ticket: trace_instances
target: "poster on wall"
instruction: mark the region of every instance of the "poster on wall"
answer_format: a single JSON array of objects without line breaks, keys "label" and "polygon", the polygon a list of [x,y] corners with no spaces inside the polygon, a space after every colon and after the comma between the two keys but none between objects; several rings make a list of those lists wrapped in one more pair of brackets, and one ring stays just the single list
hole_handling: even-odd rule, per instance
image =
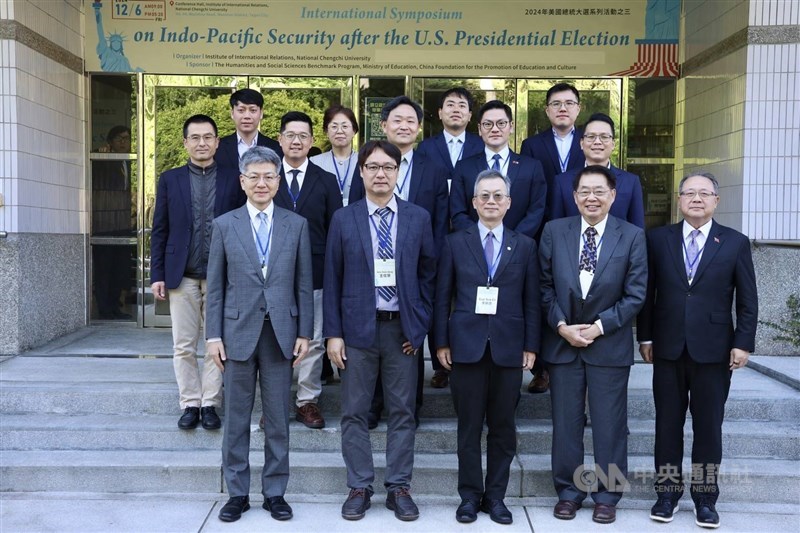
[{"label": "poster on wall", "polygon": [[[376,2],[340,1],[230,0],[103,0],[87,4],[87,72],[141,72],[179,74],[247,74],[285,76],[405,75],[447,77],[549,77],[604,76],[677,77],[678,35],[680,0],[563,0],[467,2],[461,0]],[[95,51],[88,45],[96,39]]]}]

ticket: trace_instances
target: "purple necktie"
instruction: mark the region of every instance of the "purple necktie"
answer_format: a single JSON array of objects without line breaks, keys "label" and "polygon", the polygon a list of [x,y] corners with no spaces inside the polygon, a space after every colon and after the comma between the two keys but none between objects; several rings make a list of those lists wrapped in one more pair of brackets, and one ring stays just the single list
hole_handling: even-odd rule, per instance
[{"label": "purple necktie", "polygon": [[690,242],[686,248],[685,267],[687,276],[690,280],[693,278],[696,271],[696,264],[699,253],[698,246],[696,240],[700,233],[700,230],[693,230],[690,234]]},{"label": "purple necktie", "polygon": [[484,249],[485,258],[487,265],[487,269],[491,277],[491,269],[493,264],[494,258],[494,237],[492,232],[490,231],[486,237]]}]

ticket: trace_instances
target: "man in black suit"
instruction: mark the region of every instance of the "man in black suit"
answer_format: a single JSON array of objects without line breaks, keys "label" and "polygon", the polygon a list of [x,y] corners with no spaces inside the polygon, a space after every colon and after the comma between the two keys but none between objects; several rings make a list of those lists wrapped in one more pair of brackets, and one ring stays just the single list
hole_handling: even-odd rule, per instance
[{"label": "man in black suit", "polygon": [[308,152],[313,143],[313,122],[306,113],[291,111],[281,117],[280,143],[284,154],[281,169],[281,183],[274,201],[277,206],[294,212],[304,217],[308,222],[312,256],[314,299],[314,336],[310,342],[308,355],[297,367],[298,381],[296,405],[296,420],[311,428],[322,428],[326,424],[317,404],[322,390],[321,378],[322,360],[325,348],[322,336],[322,299],[323,277],[326,242],[331,220],[335,211],[342,207],[342,200],[336,177],[309,161]]},{"label": "man in black suit", "polygon": [[[633,364],[632,325],[644,302],[647,282],[647,259],[644,230],[608,214],[615,197],[615,175],[609,168],[594,165],[586,167],[577,174],[572,193],[581,215],[549,221],[543,231],[540,246],[542,304],[547,324],[543,334],[541,354],[550,372],[553,431],[552,454],[553,481],[559,500],[554,509],[554,517],[566,520],[573,519],[589,492],[594,502],[593,521],[600,523],[613,523],[616,518],[616,506],[627,486],[627,393],[630,368]],[[592,425],[594,461],[600,471],[584,470],[584,415],[587,393]]]},{"label": "man in black suit", "polygon": [[[691,410],[693,437],[690,491],[694,502],[697,526],[716,529],[720,522],[715,506],[719,492],[717,481],[722,454],[722,423],[733,370],[743,368],[755,346],[758,306],[757,290],[749,239],[734,229],[723,226],[712,219],[719,201],[717,180],[712,174],[700,173],[686,176],[679,184],[679,204],[684,220],[676,224],[653,229],[648,232],[649,276],[646,302],[637,324],[640,353],[645,361],[653,363],[653,390],[656,413],[655,459],[657,501],[650,513],[651,520],[670,523],[684,489],[682,474],[684,427],[687,407]],[[734,300],[736,318],[734,327],[732,312]]]},{"label": "man in black suit", "polygon": [[472,115],[474,100],[470,92],[461,87],[455,87],[444,92],[440,98],[438,114],[444,128],[441,133],[423,140],[419,145],[416,153],[421,154],[437,162],[451,173],[458,161],[480,153],[483,147],[483,142],[479,136],[466,131],[468,125]]},{"label": "man in black suit", "polygon": [[279,143],[259,132],[259,126],[263,116],[263,109],[264,99],[260,92],[249,88],[236,90],[230,97],[231,116],[236,128],[235,132],[220,139],[219,148],[216,153],[215,159],[219,167],[230,168],[239,171],[239,161],[242,155],[250,148],[254,146],[265,146],[273,150],[280,156],[282,155],[281,147]]}]

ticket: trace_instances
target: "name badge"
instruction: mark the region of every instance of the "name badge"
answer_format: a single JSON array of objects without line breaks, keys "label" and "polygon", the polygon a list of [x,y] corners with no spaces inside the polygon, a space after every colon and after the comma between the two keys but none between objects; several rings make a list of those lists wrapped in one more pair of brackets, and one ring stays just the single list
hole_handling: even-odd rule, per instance
[{"label": "name badge", "polygon": [[497,307],[499,291],[499,287],[492,287],[478,286],[477,291],[475,313],[477,314],[490,315],[495,315]]},{"label": "name badge", "polygon": [[375,259],[374,263],[375,265],[375,280],[374,278],[375,287],[383,287],[396,286],[395,271],[395,259]]}]

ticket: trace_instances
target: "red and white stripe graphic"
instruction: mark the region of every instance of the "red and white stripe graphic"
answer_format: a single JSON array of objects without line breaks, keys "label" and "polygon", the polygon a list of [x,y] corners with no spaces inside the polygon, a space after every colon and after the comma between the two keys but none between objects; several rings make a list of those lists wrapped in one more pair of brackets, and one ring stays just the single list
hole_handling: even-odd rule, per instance
[{"label": "red and white stripe graphic", "polygon": [[614,76],[643,77],[678,77],[679,73],[678,56],[678,43],[650,43],[638,41],[638,56],[637,60],[631,68],[627,70],[610,74]]}]

